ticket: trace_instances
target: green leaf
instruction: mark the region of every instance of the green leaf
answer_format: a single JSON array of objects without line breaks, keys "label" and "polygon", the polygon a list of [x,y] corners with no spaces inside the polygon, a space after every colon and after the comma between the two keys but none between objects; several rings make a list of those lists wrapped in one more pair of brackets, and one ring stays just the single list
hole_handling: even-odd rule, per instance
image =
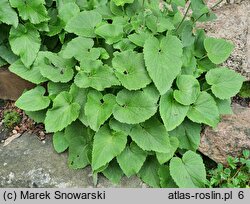
[{"label": "green leaf", "polygon": [[206,37],[206,34],[204,30],[202,29],[198,29],[196,32],[196,37],[194,45],[194,52],[195,56],[200,57],[198,58],[202,58],[206,53],[206,51],[204,45],[204,41]]},{"label": "green leaf", "polygon": [[9,1],[7,0],[1,0],[0,5],[0,22],[1,22],[5,23],[9,25],[13,25],[16,28],[18,25],[18,17],[14,9],[13,10],[9,4]]},{"label": "green leaf", "polygon": [[217,98],[215,98],[216,103],[220,114],[222,115],[229,114],[233,114],[233,113],[231,105],[231,99],[226,99],[222,100]]},{"label": "green leaf", "polygon": [[151,37],[151,34],[144,32],[140,32],[142,33],[134,33],[128,36],[129,40],[136,45],[140,47],[143,47],[144,45],[146,40],[150,37]]},{"label": "green leaf", "polygon": [[127,177],[129,177],[138,173],[143,165],[144,161],[145,162],[147,155],[148,154],[144,151],[133,142],[125,148],[121,154],[117,156],[117,160],[121,168]]},{"label": "green leaf", "polygon": [[213,127],[214,127],[218,124],[219,120],[219,112],[215,102],[212,96],[205,92],[201,92],[198,97],[196,101],[190,108],[187,114],[188,118],[194,122],[200,123],[204,123]]},{"label": "green leaf", "polygon": [[200,92],[200,87],[199,82],[194,76],[190,75],[182,75],[178,77],[176,81],[177,87],[180,89],[174,91],[174,97],[176,101],[184,105],[189,105],[195,102]]},{"label": "green leaf", "polygon": [[206,179],[206,174],[205,167],[203,163],[202,158],[197,154],[191,151],[187,151],[183,156],[182,159],[181,159],[177,157],[172,158],[170,162],[170,173],[176,184],[181,188],[191,188],[204,187],[204,186]]},{"label": "green leaf", "polygon": [[30,118],[36,122],[37,123],[44,123],[44,122],[46,115],[47,110],[45,108],[44,110],[36,111],[25,111],[25,114],[29,116],[29,118]]},{"label": "green leaf", "polygon": [[109,44],[113,44],[119,41],[123,38],[123,33],[124,33],[123,29],[123,25],[119,24],[104,24],[95,29],[95,34],[96,34],[100,36],[105,39],[106,43]]},{"label": "green leaf", "polygon": [[79,13],[80,13],[80,10],[78,6],[75,2],[68,2],[64,4],[61,5],[63,6],[59,6],[58,11],[58,16],[63,22],[67,24],[70,19]]},{"label": "green leaf", "polygon": [[79,121],[75,121],[77,122],[74,122],[65,129],[65,136],[67,140],[69,143],[69,152],[68,163],[70,168],[74,169],[78,169],[86,167],[87,165],[91,163],[92,140],[93,136],[91,132],[89,132],[87,128],[82,125]]},{"label": "green leaf", "polygon": [[53,104],[53,108],[49,109],[46,115],[45,122],[45,128],[47,132],[55,132],[63,130],[63,129],[69,125],[78,118],[80,110],[80,105],[76,103],[72,103],[73,97],[67,92],[62,92],[54,99]]},{"label": "green leaf", "polygon": [[34,67],[28,68],[23,64],[21,60],[17,60],[16,62],[10,65],[9,70],[13,73],[14,73],[22,78],[35,84],[39,84],[44,82],[48,80],[49,79],[47,79],[41,75],[39,68],[40,67]]},{"label": "green leaf", "polygon": [[104,125],[104,126],[100,128],[98,132],[95,134],[94,139],[93,149],[92,156],[92,166],[93,170],[97,170],[101,167],[105,165],[118,155],[123,151],[126,145],[127,141],[127,135],[121,132],[116,132],[109,129],[108,125]]},{"label": "green leaf", "polygon": [[70,87],[69,93],[71,94],[73,98],[73,102],[77,103],[81,106],[85,106],[85,105],[87,101],[87,97],[89,90],[90,89],[85,89],[77,87],[73,82]]},{"label": "green leaf", "polygon": [[183,50],[183,54],[182,59],[183,62],[182,69],[181,73],[185,75],[194,75],[195,71],[197,70],[196,65],[197,67],[197,61],[194,55],[194,53],[193,48],[189,47],[185,47]]},{"label": "green leaf", "polygon": [[176,4],[178,6],[184,7],[186,3],[186,1],[184,0],[172,0],[172,3]]},{"label": "green leaf", "polygon": [[54,149],[55,149],[57,153],[61,153],[65,151],[67,148],[68,150],[69,144],[69,143],[67,139],[65,137],[64,132],[56,132],[55,134],[54,132],[53,139],[53,143]]},{"label": "green leaf", "polygon": [[103,171],[102,172],[106,178],[108,178],[112,183],[117,184],[119,183],[123,175],[123,172],[119,166],[116,160],[114,160],[110,162],[108,167]]},{"label": "green leaf", "polygon": [[11,50],[10,48],[4,45],[0,45],[0,57],[5,60],[8,64],[13,64],[18,58]]},{"label": "green leaf", "polygon": [[73,78],[74,74],[74,72],[72,68],[74,65],[74,61],[73,61],[69,59],[65,59],[60,56],[56,53],[49,52],[45,51],[47,52],[39,52],[36,60],[34,64],[34,67],[39,67],[40,69],[41,74],[45,77],[54,82],[60,82],[64,83],[68,82]]},{"label": "green leaf", "polygon": [[91,146],[87,144],[82,144],[77,141],[75,141],[75,145],[69,147],[69,157],[68,159],[69,167],[73,169],[80,169],[84,168],[88,165],[90,164],[91,148]]},{"label": "green leaf", "polygon": [[103,91],[106,88],[108,88],[114,85],[120,85],[120,84],[114,73],[114,72],[109,66],[105,65],[101,65],[96,67],[93,66],[92,70],[85,69],[77,74],[74,81],[77,86],[81,88],[86,88],[91,87],[99,91]]},{"label": "green leaf", "polygon": [[42,22],[47,21],[49,20],[47,12],[45,5],[44,7],[45,1],[43,0],[27,0],[23,1],[17,0],[9,0],[10,3],[12,7],[17,8],[20,17],[24,20],[31,20],[29,21],[33,24],[38,24]]},{"label": "green leaf", "polygon": [[3,59],[0,57],[0,67],[4,67],[3,66],[8,64],[8,62],[7,62]]},{"label": "green leaf", "polygon": [[50,100],[48,96],[44,96],[45,92],[46,92],[45,88],[41,86],[38,86],[33,89],[26,92],[17,100],[15,104],[17,107],[26,111],[36,111],[44,109],[48,107],[50,103]]},{"label": "green leaf", "polygon": [[162,17],[157,17],[154,15],[148,15],[150,16],[146,16],[146,26],[154,33],[159,32],[161,33],[166,31],[167,30],[173,30],[175,28],[173,24],[168,18]]},{"label": "green leaf", "polygon": [[49,83],[48,81],[47,88],[50,98],[54,99],[60,92],[65,91],[69,91],[70,87],[70,84],[68,83],[55,83],[51,81]]},{"label": "green leaf", "polygon": [[137,53],[131,50],[128,50],[120,53],[116,53],[115,56],[112,61],[113,68],[115,69],[115,74],[125,88],[129,90],[135,90],[139,89],[144,88],[151,82],[151,80],[148,75],[144,64],[143,54],[139,53]]},{"label": "green leaf", "polygon": [[193,45],[195,41],[195,38],[193,34],[193,26],[191,22],[190,23],[186,23],[182,30],[181,35],[182,43],[184,47],[187,47]]},{"label": "green leaf", "polygon": [[170,166],[163,165],[159,167],[158,173],[160,181],[160,186],[163,188],[176,188],[178,187],[175,183],[173,179],[170,174],[169,167]]},{"label": "green leaf", "polygon": [[211,62],[211,61],[208,57],[204,57],[206,58],[197,61],[198,67],[202,72],[206,71],[205,72],[209,71],[209,70],[217,67],[217,65]]},{"label": "green leaf", "polygon": [[168,132],[166,130],[163,124],[162,124],[155,118],[150,118],[152,119],[148,120],[144,123],[136,125],[132,128],[130,135],[133,141],[141,148],[145,151],[154,151],[164,153],[168,153],[170,150],[170,144]]},{"label": "green leaf", "polygon": [[30,67],[33,63],[35,59],[40,48],[41,41],[39,33],[34,27],[34,26],[28,23],[24,25],[20,24],[19,24],[17,28],[11,27],[9,38],[9,42],[12,50],[16,55],[20,56],[21,60],[26,67]]},{"label": "green leaf", "polygon": [[102,17],[98,12],[94,11],[82,11],[69,20],[65,28],[65,30],[71,33],[73,33],[80,36],[87,37],[91,37],[89,38],[95,37],[95,35],[94,31],[97,25],[102,22]]},{"label": "green leaf", "polygon": [[54,36],[60,33],[61,33],[62,29],[63,29],[65,24],[58,16],[58,9],[54,8],[50,8],[48,11],[48,16],[49,14],[50,19],[48,23],[49,29],[48,36]]},{"label": "green leaf", "polygon": [[117,103],[114,108],[113,111],[114,118],[119,121],[123,123],[132,124],[136,124],[142,122],[143,122],[153,116],[156,112],[158,107],[157,108],[157,103],[159,96],[157,92],[154,87],[150,86],[147,87],[141,91],[129,91],[125,89],[121,90],[117,95],[116,99]]},{"label": "green leaf", "polygon": [[189,106],[185,106],[181,104],[176,101],[175,100],[173,96],[173,91],[172,89],[165,94],[166,95],[161,96],[160,103],[160,115],[163,121],[164,125],[168,131],[172,130],[182,123],[187,114],[188,110],[189,110]]},{"label": "green leaf", "polygon": [[182,124],[175,129],[169,132],[170,137],[171,135],[170,139],[173,137],[177,137],[179,141],[179,148],[183,149],[192,150],[194,151],[198,149],[200,142],[201,125],[193,122],[187,119],[182,123]]},{"label": "green leaf", "polygon": [[220,64],[226,60],[230,55],[234,48],[234,45],[230,42],[227,41],[223,39],[218,39],[210,37],[207,37],[204,42],[204,45],[208,56],[211,61],[216,64]]},{"label": "green leaf", "polygon": [[87,95],[89,90],[87,89],[79,89],[81,90],[77,93],[81,96],[82,94],[81,103],[77,102],[79,104],[80,104],[81,107],[78,119],[86,126],[89,126],[87,118],[85,111],[85,105],[87,101]]},{"label": "green leaf", "polygon": [[122,40],[118,42],[113,45],[114,48],[121,51],[132,50],[136,48],[136,45],[131,42],[128,38],[123,38]]},{"label": "green leaf", "polygon": [[84,59],[91,60],[97,60],[100,55],[100,51],[99,51],[96,49],[92,49],[94,43],[93,39],[91,39],[83,37],[78,37],[76,38],[75,38],[68,43],[62,51],[62,57],[69,59],[73,57],[79,61],[86,60]]},{"label": "green leaf", "polygon": [[167,153],[162,153],[156,152],[156,156],[158,161],[159,161],[160,164],[163,164],[169,161],[174,155],[176,151],[179,146],[179,140],[175,137],[170,137],[170,145],[169,152]]},{"label": "green leaf", "polygon": [[85,108],[84,110],[87,101],[87,97],[89,90],[90,89],[85,89],[77,87],[74,83],[73,83],[70,88],[70,89],[69,93],[71,94],[73,98],[73,102],[74,102],[78,103],[81,107],[78,119],[86,126],[89,126],[86,114],[85,113]]},{"label": "green leaf", "polygon": [[159,91],[161,95],[165,94],[170,88],[174,80],[180,72],[181,70],[182,63],[181,59],[182,55],[182,45],[179,39],[175,36],[169,36],[164,37],[161,41],[154,37],[147,39],[144,45],[144,57],[146,65],[149,75],[152,79],[155,85]]},{"label": "green leaf", "polygon": [[200,21],[205,21],[209,19],[206,14],[209,14],[209,9],[206,5],[203,0],[191,0],[191,7],[193,12],[192,13],[192,17],[196,20],[200,19],[198,20]]},{"label": "green leaf", "polygon": [[206,75],[206,79],[207,83],[211,85],[211,89],[214,95],[219,98],[222,99],[228,99],[233,96],[237,94],[240,90],[244,81],[244,77],[230,69],[224,67],[222,68],[216,68],[208,71]]},{"label": "green leaf", "polygon": [[154,157],[149,157],[144,164],[139,173],[140,178],[147,184],[152,187],[157,188],[161,187],[160,186],[160,180],[158,174],[158,172],[160,165]]},{"label": "green leaf", "polygon": [[116,103],[116,101],[115,96],[111,94],[107,94],[103,96],[101,93],[95,90],[91,90],[88,94],[87,98],[87,102],[85,106],[85,113],[87,117],[88,123],[93,130],[98,131],[98,130],[103,123],[112,115],[112,111],[113,107]]},{"label": "green leaf", "polygon": [[133,4],[134,0],[112,0],[115,4],[117,6],[123,6],[127,3],[131,4],[132,2]]},{"label": "green leaf", "polygon": [[250,98],[250,81],[245,81],[243,84],[239,93],[239,96],[243,98]]},{"label": "green leaf", "polygon": [[126,124],[127,123],[122,123],[118,121],[113,118],[109,120],[109,125],[112,130],[114,130],[118,132],[120,131],[126,133],[128,135],[129,135],[131,131],[132,125]]}]

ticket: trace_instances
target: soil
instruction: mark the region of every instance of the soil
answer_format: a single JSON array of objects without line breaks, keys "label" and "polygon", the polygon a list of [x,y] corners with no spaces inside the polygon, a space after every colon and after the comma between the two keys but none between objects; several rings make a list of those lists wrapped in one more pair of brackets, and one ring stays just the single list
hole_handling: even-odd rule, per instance
[{"label": "soil", "polygon": [[243,98],[239,96],[236,96],[232,98],[232,103],[236,103],[244,107],[250,107],[250,98]]},{"label": "soil", "polygon": [[[19,108],[15,107],[15,103],[12,101],[7,100],[7,101],[0,100],[0,128],[1,136],[0,141],[2,142],[8,138],[16,134],[22,134],[25,132],[36,134],[40,141],[41,140],[45,140],[46,138],[46,136],[43,124],[38,124],[36,123],[25,114],[24,111],[20,110]],[[3,115],[4,111],[14,111],[18,113],[21,117],[21,122],[12,128],[10,129],[6,129],[8,128],[4,127],[3,120]]]}]

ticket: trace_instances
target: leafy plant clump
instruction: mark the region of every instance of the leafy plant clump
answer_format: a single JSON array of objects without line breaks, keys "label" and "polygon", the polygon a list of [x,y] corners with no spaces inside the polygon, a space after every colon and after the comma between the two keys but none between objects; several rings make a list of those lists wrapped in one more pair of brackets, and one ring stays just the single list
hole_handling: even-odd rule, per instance
[{"label": "leafy plant clump", "polygon": [[250,82],[249,81],[245,81],[247,82],[244,82],[241,89],[239,93],[239,96],[243,98],[250,98]]},{"label": "leafy plant clump", "polygon": [[19,113],[15,111],[4,111],[3,114],[3,124],[5,128],[9,129],[13,128],[13,127],[21,122],[21,117]]},{"label": "leafy plant clump", "polygon": [[214,169],[208,171],[208,181],[207,186],[209,187],[230,188],[249,188],[250,186],[250,151],[248,150],[243,150],[243,155],[239,158],[228,157],[227,162],[228,160],[228,167],[224,168],[222,164],[218,164],[218,168]]},{"label": "leafy plant clump", "polygon": [[[234,47],[229,41],[206,36],[204,30],[196,28],[196,23],[212,20],[216,17],[202,0],[157,0],[153,1],[143,0],[40,0],[32,1],[2,0],[0,4],[0,16],[1,48],[10,52],[7,56],[0,52],[2,63],[11,63],[10,70],[25,79],[36,84],[36,88],[26,92],[17,100],[16,105],[38,122],[44,122],[47,133],[54,133],[53,142],[55,149],[58,153],[68,151],[68,166],[74,169],[83,168],[91,164],[95,181],[100,172],[113,182],[118,183],[123,175],[128,176],[137,175],[151,187],[204,187],[206,182],[206,173],[201,156],[196,153],[200,140],[200,133],[202,124],[216,127],[220,119],[220,115],[231,113],[230,100],[240,89],[244,80],[242,76],[225,67],[219,65],[228,58]],[[184,16],[181,11],[185,6],[186,10]]]}]

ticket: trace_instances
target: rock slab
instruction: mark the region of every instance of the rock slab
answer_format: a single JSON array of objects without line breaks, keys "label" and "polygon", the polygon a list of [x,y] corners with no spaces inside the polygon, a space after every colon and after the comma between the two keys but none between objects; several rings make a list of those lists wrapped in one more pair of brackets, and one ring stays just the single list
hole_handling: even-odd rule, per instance
[{"label": "rock slab", "polygon": [[[250,80],[250,0],[233,0],[232,4],[228,4],[222,3],[221,6],[216,7],[214,11],[217,16],[217,20],[204,24],[200,26],[205,29],[208,35],[209,36],[219,38],[223,38],[229,40],[234,43],[235,47],[234,51],[224,65],[235,70],[245,76],[247,80]],[[215,4],[215,0],[209,0],[208,3],[210,6]]]},{"label": "rock slab", "polygon": [[213,160],[218,163],[226,164],[226,159],[229,155],[234,157],[240,155],[242,151],[247,149],[250,150],[250,108],[241,106],[237,104],[233,104],[233,110],[235,114],[223,116],[222,120],[216,129],[213,129],[207,126],[201,136],[201,142],[199,147],[199,151]]},{"label": "rock slab", "polygon": [[[8,145],[4,147],[0,143],[0,187],[12,187],[19,188],[17,187],[27,188],[31,187],[46,188],[48,187],[53,188],[79,188],[94,187],[90,168],[78,170],[72,170],[67,167],[67,154],[57,154],[54,150],[52,145],[51,138],[47,139],[45,143],[38,140],[36,136],[25,133],[23,136],[13,141]],[[121,184],[117,185],[110,183],[107,179],[100,175],[97,187],[131,187],[129,188],[138,187],[142,187],[144,184],[136,177],[126,178],[122,179]]]}]

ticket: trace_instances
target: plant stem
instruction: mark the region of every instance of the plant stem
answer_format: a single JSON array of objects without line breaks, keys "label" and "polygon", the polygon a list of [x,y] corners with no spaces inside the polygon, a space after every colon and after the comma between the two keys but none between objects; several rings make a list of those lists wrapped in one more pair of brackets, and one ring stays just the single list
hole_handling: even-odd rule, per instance
[{"label": "plant stem", "polygon": [[208,91],[212,89],[210,88],[212,87],[208,88],[202,91]]},{"label": "plant stem", "polygon": [[218,2],[213,5],[210,9],[213,9],[219,5],[223,0],[219,0]]},{"label": "plant stem", "polygon": [[238,174],[243,167],[245,165],[241,165],[233,176],[230,180],[233,180]]},{"label": "plant stem", "polygon": [[[210,8],[211,10],[218,6],[223,0],[220,0],[216,3]],[[206,14],[208,13],[203,13],[202,15],[197,18],[194,22],[195,23],[196,22]]]},{"label": "plant stem", "polygon": [[181,25],[182,25],[186,18],[189,10],[190,10],[191,6],[191,3],[189,3],[188,7],[183,17],[181,22],[179,24],[176,30],[176,33],[178,31]]},{"label": "plant stem", "polygon": [[207,57],[207,54],[205,55],[201,58],[198,60],[201,60]]}]

